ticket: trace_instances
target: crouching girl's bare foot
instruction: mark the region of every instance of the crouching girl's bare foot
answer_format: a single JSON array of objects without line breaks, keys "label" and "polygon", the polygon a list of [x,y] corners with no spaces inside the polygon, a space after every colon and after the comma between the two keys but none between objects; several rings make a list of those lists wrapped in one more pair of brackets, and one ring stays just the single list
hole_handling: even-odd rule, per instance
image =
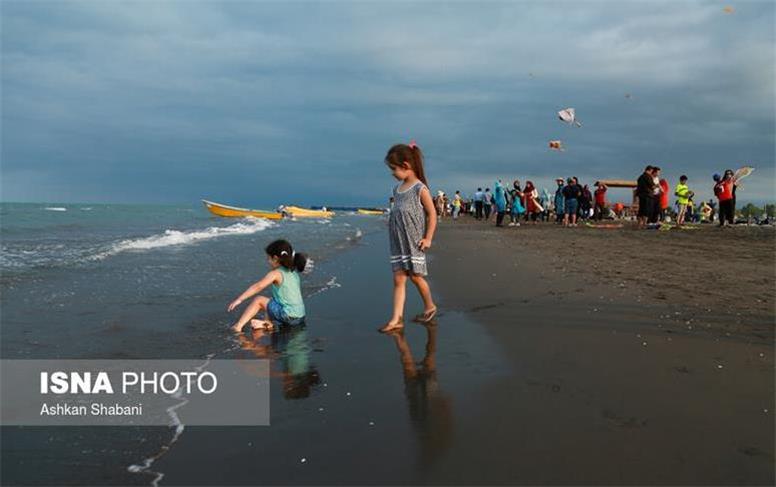
[{"label": "crouching girl's bare foot", "polygon": [[398,319],[393,319],[389,321],[382,327],[377,330],[383,333],[388,333],[399,330],[403,329],[404,325],[403,318],[399,317]]},{"label": "crouching girl's bare foot", "polygon": [[274,329],[274,325],[268,321],[257,319],[251,319],[250,324],[252,329],[257,330],[271,331]]},{"label": "crouching girl's bare foot", "polygon": [[244,326],[244,324],[235,323],[235,324],[230,327],[231,330],[237,333],[241,333]]}]

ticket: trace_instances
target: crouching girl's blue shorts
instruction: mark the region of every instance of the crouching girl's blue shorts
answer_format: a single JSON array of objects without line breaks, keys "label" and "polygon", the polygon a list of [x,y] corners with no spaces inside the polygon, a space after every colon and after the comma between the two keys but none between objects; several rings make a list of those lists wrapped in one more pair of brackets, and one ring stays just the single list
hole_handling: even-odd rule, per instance
[{"label": "crouching girl's blue shorts", "polygon": [[304,323],[304,317],[291,317],[286,313],[281,304],[273,299],[270,299],[267,305],[267,312],[269,320],[276,324],[285,325],[290,325],[294,326]]}]

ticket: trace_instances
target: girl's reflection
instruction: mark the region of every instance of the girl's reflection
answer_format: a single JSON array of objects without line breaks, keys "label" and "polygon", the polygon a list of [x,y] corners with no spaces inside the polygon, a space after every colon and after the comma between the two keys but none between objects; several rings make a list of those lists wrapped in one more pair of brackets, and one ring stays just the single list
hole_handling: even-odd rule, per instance
[{"label": "girl's reflection", "polygon": [[400,355],[405,385],[405,393],[409,409],[410,418],[414,429],[418,435],[421,447],[421,464],[428,467],[451,444],[453,427],[452,414],[452,399],[440,391],[438,382],[435,358],[438,327],[435,320],[421,325],[426,329],[427,335],[424,359],[416,365],[403,330],[390,334],[393,338]]},{"label": "girl's reflection", "polygon": [[242,349],[250,352],[258,358],[270,359],[271,365],[270,377],[280,378],[283,388],[283,394],[286,399],[302,399],[310,396],[313,388],[321,382],[320,376],[315,366],[310,363],[310,356],[312,348],[308,339],[306,328],[302,326],[288,326],[280,327],[276,332],[266,332],[262,330],[252,330],[251,335],[242,335],[238,337]]}]

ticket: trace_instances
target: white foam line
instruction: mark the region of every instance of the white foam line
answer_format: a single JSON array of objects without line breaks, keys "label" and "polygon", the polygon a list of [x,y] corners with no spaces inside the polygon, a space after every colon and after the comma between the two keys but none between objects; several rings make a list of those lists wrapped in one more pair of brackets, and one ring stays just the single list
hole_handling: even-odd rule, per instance
[{"label": "white foam line", "polygon": [[[155,476],[151,483],[152,487],[158,487],[159,483],[164,478],[164,473],[150,469],[155,461],[165,455],[178,440],[186,428],[175,411],[189,402],[189,400],[181,397],[183,388],[179,388],[172,395],[173,398],[181,400],[165,410],[171,419],[172,427],[175,427],[175,433],[169,442],[161,447],[159,451],[155,454],[142,460],[141,464],[133,464],[128,466],[127,470],[132,473],[147,473]],[[206,360],[199,366],[194,369],[200,373],[211,361],[216,354],[212,353],[206,356]]]},{"label": "white foam line", "polygon": [[231,235],[242,235],[255,233],[263,230],[273,225],[271,221],[259,218],[247,217],[244,221],[225,227],[210,227],[204,230],[186,231],[173,230],[169,229],[162,234],[136,239],[123,240],[114,244],[107,250],[89,257],[90,260],[101,260],[105,258],[125,251],[136,250],[141,251],[176,245],[188,245],[203,240]]},{"label": "white foam line", "polygon": [[332,276],[330,280],[321,288],[309,294],[307,297],[311,297],[329,290],[331,289],[338,288],[342,287],[342,285],[336,281],[336,276]]},{"label": "white foam line", "polygon": [[63,207],[45,207],[44,210],[53,211],[58,211],[62,212],[67,211],[67,208]]}]

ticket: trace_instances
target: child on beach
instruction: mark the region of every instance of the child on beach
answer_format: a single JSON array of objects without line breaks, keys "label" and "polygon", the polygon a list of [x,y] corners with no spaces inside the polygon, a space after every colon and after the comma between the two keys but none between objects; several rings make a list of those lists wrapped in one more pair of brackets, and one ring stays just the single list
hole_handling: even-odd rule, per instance
[{"label": "child on beach", "polygon": [[406,293],[406,282],[408,278],[415,284],[424,302],[424,312],[415,317],[415,321],[427,323],[432,321],[437,311],[427,282],[424,277],[427,273],[425,250],[430,249],[437,222],[437,217],[432,198],[426,183],[423,165],[423,154],[413,140],[409,145],[399,144],[392,146],[385,157],[385,163],[390,169],[393,176],[401,182],[393,188],[394,207],[389,217],[390,262],[392,267],[394,287],[393,296],[393,313],[390,320],[379,330],[384,333],[400,330],[404,327],[403,315]]},{"label": "child on beach", "polygon": [[[252,300],[232,329],[239,333],[249,321],[253,329],[262,329],[270,331],[277,325],[298,325],[304,323],[305,309],[301,291],[299,274],[304,270],[307,262],[306,256],[293,250],[290,243],[284,240],[277,240],[266,246],[267,261],[271,269],[263,278],[246,289],[241,295],[228,305],[227,311],[231,312],[244,301],[270,286],[272,297],[258,296]],[[263,310],[265,319],[251,319]]]}]

